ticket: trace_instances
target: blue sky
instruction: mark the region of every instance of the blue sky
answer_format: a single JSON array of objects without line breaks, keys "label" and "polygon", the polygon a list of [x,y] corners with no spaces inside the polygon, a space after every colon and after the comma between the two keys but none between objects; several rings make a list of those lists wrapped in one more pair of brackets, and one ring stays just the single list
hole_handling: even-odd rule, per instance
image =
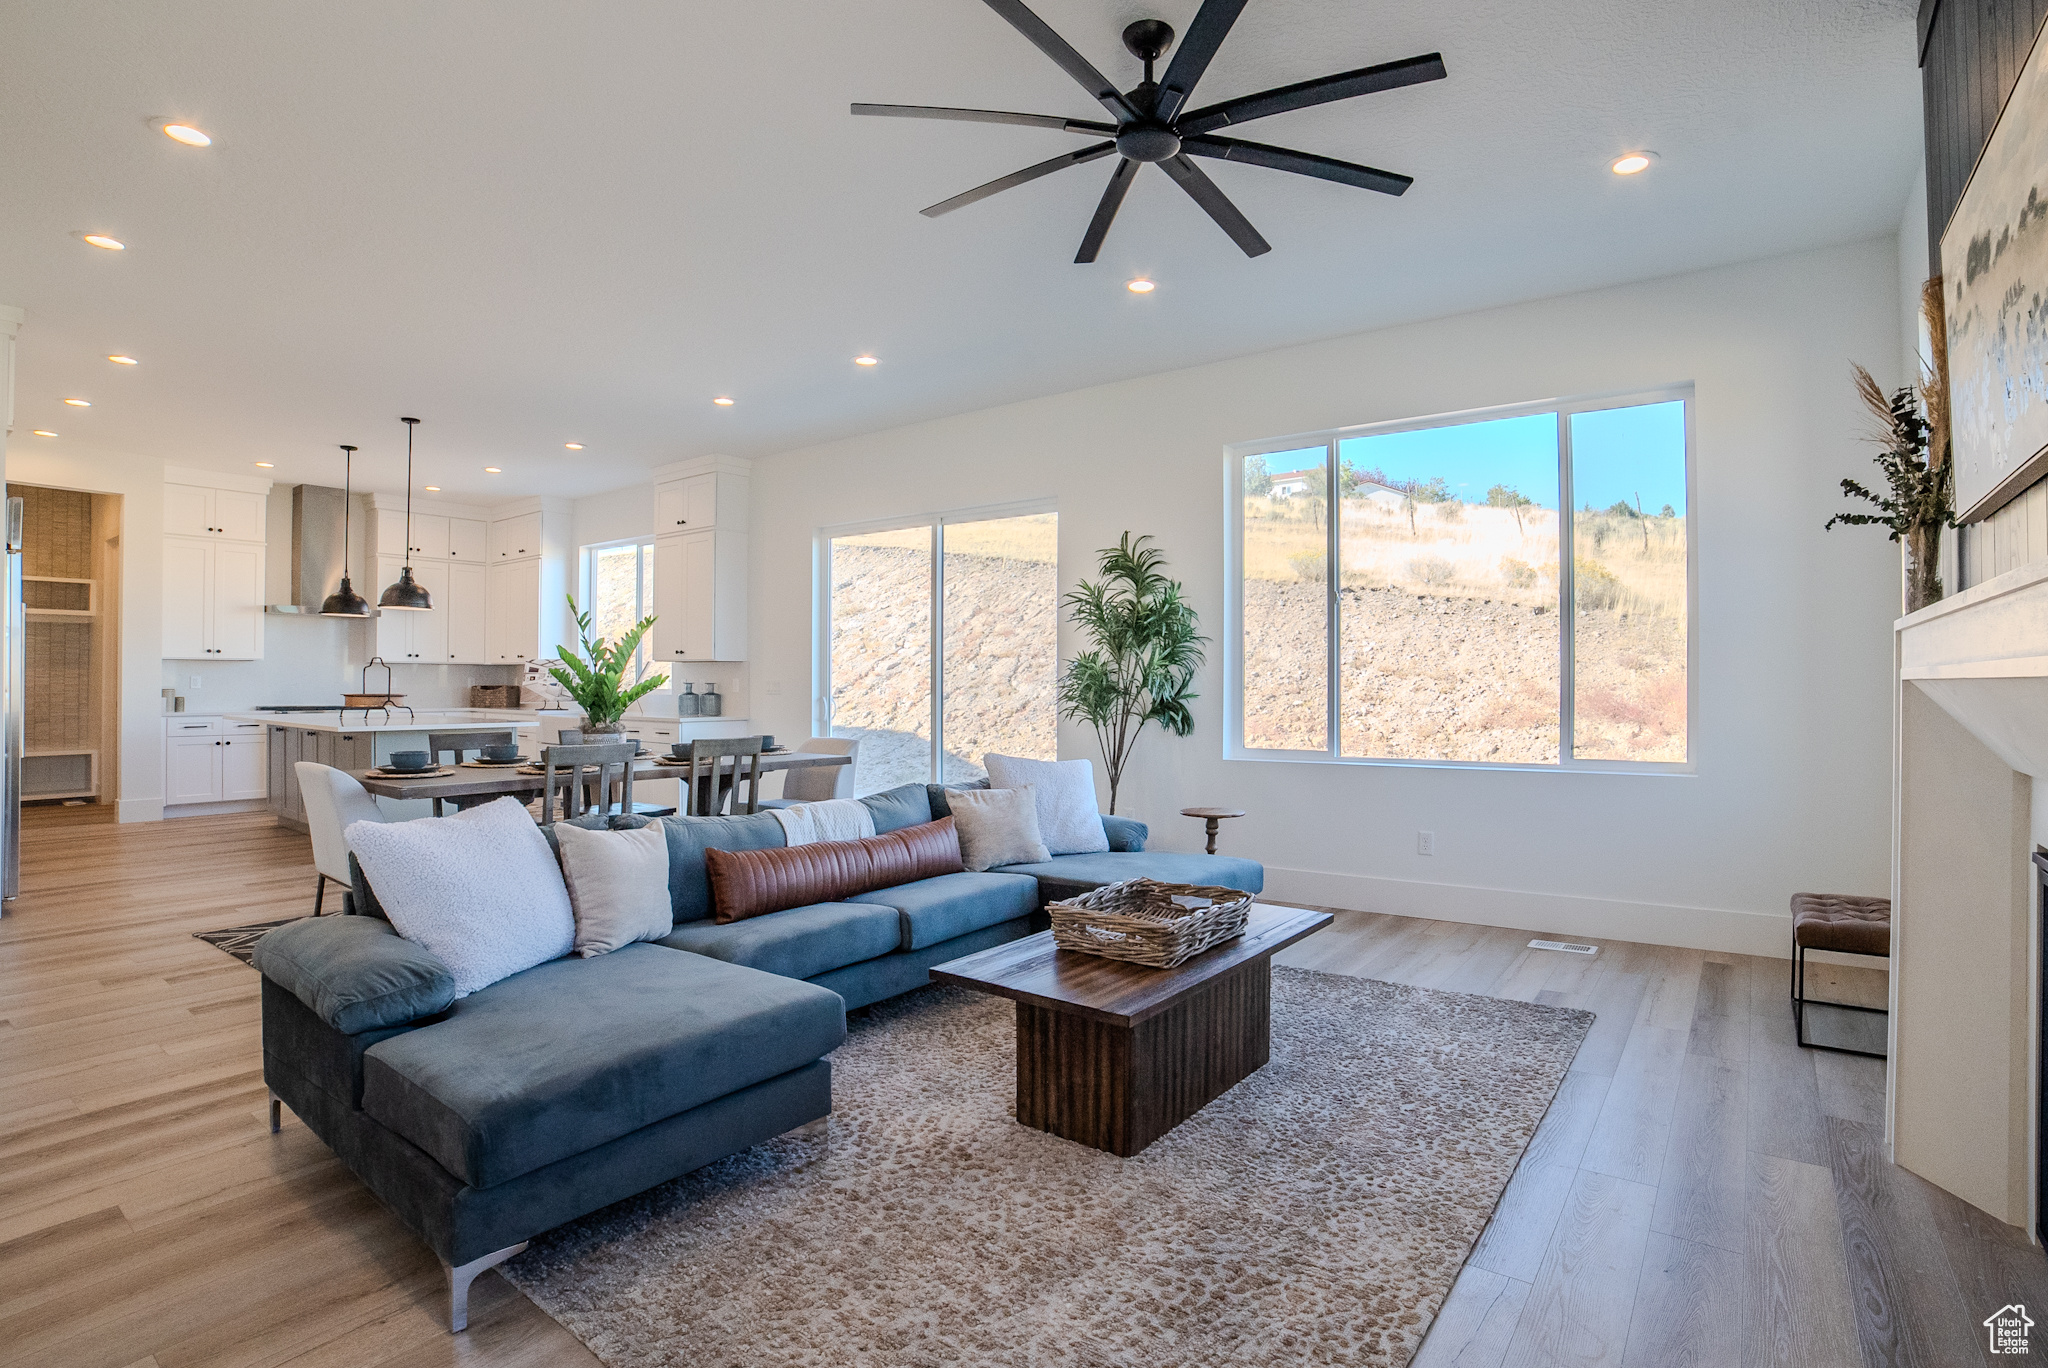
[{"label": "blue sky", "polygon": [[[1487,489],[1497,483],[1509,485],[1541,506],[1555,509],[1558,501],[1558,465],[1555,415],[1532,415],[1347,439],[1339,444],[1340,456],[1360,469],[1380,468],[1393,480],[1443,478],[1454,494],[1468,502],[1484,503]],[[1653,514],[1667,503],[1680,515],[1685,512],[1684,403],[1674,401],[1576,414],[1571,417],[1576,503],[1602,509],[1622,500]],[[1321,462],[1320,448],[1268,455],[1268,470],[1277,473]]]}]

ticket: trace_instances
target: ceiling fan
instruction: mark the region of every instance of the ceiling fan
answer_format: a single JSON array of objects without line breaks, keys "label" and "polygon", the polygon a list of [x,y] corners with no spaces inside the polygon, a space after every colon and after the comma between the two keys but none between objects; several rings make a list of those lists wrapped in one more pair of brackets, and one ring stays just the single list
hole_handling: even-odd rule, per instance
[{"label": "ceiling fan", "polygon": [[1188,98],[1249,0],[1204,0],[1161,81],[1154,81],[1154,64],[1174,41],[1174,29],[1156,18],[1132,23],[1121,34],[1125,47],[1144,64],[1143,81],[1122,92],[1020,0],[984,1],[1080,84],[1114,116],[1115,123],[976,109],[861,103],[851,105],[854,115],[920,118],[1033,126],[1109,139],[1019,170],[921,210],[933,218],[1068,167],[1116,154],[1119,158],[1074,261],[1093,262],[1141,164],[1158,163],[1249,257],[1272,250],[1264,238],[1189,156],[1211,157],[1269,167],[1399,196],[1413,183],[1412,177],[1326,157],[1213,134],[1215,130],[1288,111],[1445,78],[1442,55],[1435,53],[1305,81],[1187,111]]}]

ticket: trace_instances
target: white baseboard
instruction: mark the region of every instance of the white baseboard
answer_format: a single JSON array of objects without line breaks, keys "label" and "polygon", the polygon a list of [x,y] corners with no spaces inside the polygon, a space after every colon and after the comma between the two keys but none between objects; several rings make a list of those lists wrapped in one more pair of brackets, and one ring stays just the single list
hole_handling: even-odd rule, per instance
[{"label": "white baseboard", "polygon": [[175,805],[160,804],[162,820],[171,820],[188,817],[232,814],[268,810],[268,800],[259,799]]},{"label": "white baseboard", "polygon": [[166,807],[160,799],[124,799],[117,802],[117,822],[122,823],[161,821]]},{"label": "white baseboard", "polygon": [[1736,911],[1270,867],[1266,868],[1266,899],[1515,929],[1585,939],[1619,940],[1720,952],[1790,958],[1791,914]]}]

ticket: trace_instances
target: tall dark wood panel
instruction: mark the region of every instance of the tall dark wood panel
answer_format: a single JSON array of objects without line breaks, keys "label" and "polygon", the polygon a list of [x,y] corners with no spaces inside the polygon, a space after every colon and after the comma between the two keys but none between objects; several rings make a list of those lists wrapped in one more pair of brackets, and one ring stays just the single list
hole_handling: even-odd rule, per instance
[{"label": "tall dark wood panel", "polygon": [[1922,0],[1919,11],[1920,62],[1922,71],[1929,224],[1930,273],[1939,272],[1939,240],[1984,145],[2048,11],[2048,0]]}]

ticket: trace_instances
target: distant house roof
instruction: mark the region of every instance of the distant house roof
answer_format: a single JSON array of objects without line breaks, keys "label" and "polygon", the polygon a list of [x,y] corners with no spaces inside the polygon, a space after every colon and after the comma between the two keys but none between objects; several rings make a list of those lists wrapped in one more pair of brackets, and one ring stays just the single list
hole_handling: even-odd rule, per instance
[{"label": "distant house roof", "polygon": [[1275,484],[1285,481],[1298,482],[1306,482],[1311,476],[1323,473],[1321,467],[1307,468],[1273,474],[1271,478]]}]

